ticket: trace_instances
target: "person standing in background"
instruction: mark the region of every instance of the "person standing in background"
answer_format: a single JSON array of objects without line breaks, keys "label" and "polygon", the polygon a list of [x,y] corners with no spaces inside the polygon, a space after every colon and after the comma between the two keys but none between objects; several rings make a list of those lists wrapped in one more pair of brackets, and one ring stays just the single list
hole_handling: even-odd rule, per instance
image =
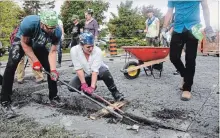
[{"label": "person standing in background", "polygon": [[58,15],[58,24],[61,29],[62,33],[61,40],[60,40],[57,48],[58,60],[57,68],[60,68],[61,67],[62,57],[62,42],[64,39],[64,34],[65,36],[63,25],[63,23],[61,19],[61,15]]},{"label": "person standing in background", "polygon": [[160,45],[158,43],[158,39],[160,26],[160,22],[158,18],[154,16],[154,14],[153,9],[149,9],[147,12],[148,18],[145,23],[146,23],[146,29],[144,31],[146,34],[146,40],[150,46],[156,46]]},{"label": "person standing in background", "polygon": [[[79,36],[81,32],[82,27],[81,26],[79,23],[79,16],[77,15],[73,15],[72,18],[73,24],[73,28],[71,34],[72,34],[71,45],[71,49],[74,45],[75,46],[79,44]],[[71,65],[68,67],[73,67],[73,66],[72,62]]]},{"label": "person standing in background", "polygon": [[93,18],[93,11],[92,9],[88,9],[85,13],[85,17],[86,19],[84,29],[85,32],[86,30],[92,33],[95,39],[95,43],[96,42],[98,41],[98,37],[99,33],[98,30],[99,26],[97,21]]}]

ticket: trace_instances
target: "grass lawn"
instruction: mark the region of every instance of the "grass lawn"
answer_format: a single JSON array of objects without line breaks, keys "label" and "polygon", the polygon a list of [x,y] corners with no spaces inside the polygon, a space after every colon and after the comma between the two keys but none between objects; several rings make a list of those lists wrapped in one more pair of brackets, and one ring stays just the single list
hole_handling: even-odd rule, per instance
[{"label": "grass lawn", "polygon": [[70,53],[70,48],[65,48],[67,49],[62,49],[62,53]]},{"label": "grass lawn", "polygon": [[1,58],[0,56],[0,61],[7,61],[8,59],[8,54],[3,55]]}]

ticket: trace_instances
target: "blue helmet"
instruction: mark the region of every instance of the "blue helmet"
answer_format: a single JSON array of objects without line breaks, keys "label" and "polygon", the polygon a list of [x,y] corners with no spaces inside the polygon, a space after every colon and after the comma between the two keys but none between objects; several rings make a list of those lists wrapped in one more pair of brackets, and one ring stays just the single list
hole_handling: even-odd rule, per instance
[{"label": "blue helmet", "polygon": [[94,37],[92,33],[90,32],[85,32],[83,33],[79,36],[80,42],[82,45],[94,45]]}]

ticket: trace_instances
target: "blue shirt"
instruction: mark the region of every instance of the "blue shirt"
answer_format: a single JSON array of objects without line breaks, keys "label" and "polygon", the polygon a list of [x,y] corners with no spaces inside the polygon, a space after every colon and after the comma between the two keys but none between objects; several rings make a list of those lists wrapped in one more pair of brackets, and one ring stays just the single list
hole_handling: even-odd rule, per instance
[{"label": "blue shirt", "polygon": [[47,33],[41,29],[40,24],[40,17],[36,15],[32,15],[25,17],[21,23],[19,27],[19,29],[16,35],[16,37],[21,38],[21,36],[31,37],[30,38],[31,40],[30,44],[33,48],[40,47],[45,47],[48,42],[50,42],[54,45],[57,45],[61,38],[62,34],[62,32],[59,26],[57,26],[55,30],[50,34]]},{"label": "blue shirt", "polygon": [[184,29],[191,30],[192,27],[197,24],[200,23],[200,4],[201,0],[182,1],[175,0],[169,0],[168,3],[168,7],[171,8],[175,8],[175,16],[174,27],[174,31],[178,33],[182,33]]}]

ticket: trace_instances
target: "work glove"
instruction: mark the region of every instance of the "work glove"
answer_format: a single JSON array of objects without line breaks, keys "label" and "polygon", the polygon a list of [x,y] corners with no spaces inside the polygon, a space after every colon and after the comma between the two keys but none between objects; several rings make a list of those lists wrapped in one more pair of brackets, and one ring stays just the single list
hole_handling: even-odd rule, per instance
[{"label": "work glove", "polygon": [[166,37],[167,28],[163,27],[161,30],[161,34],[165,39]]},{"label": "work glove", "polygon": [[91,87],[87,87],[84,91],[86,93],[90,95],[95,91],[95,88]]},{"label": "work glove", "polygon": [[211,26],[207,26],[209,27],[206,27],[204,31],[205,31],[205,34],[209,42],[214,42],[216,38],[216,34],[213,30]]},{"label": "work glove", "polygon": [[55,70],[51,70],[50,74],[51,80],[56,81],[57,81],[59,77],[59,73]]},{"label": "work glove", "polygon": [[169,44],[171,41],[171,36],[170,32],[167,32],[166,35],[166,40]]},{"label": "work glove", "polygon": [[36,71],[41,71],[42,67],[41,63],[38,61],[37,61],[33,63],[33,67],[32,68]]},{"label": "work glove", "polygon": [[87,83],[82,83],[81,86],[81,91],[83,91],[84,92],[87,87],[88,89],[88,87]]}]

